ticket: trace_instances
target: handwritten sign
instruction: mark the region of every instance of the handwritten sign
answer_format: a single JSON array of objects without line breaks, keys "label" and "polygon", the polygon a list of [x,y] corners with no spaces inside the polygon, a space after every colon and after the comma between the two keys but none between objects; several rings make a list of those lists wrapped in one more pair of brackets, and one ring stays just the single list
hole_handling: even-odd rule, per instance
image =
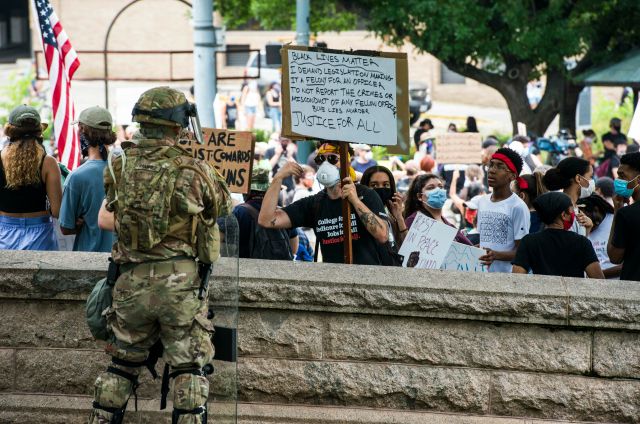
[{"label": "handwritten sign", "polygon": [[478,259],[487,253],[482,249],[462,244],[457,242],[453,242],[442,264],[441,269],[448,270],[474,272],[488,272],[488,268],[482,264]]},{"label": "handwritten sign", "polygon": [[218,170],[225,180],[231,193],[248,193],[250,189],[250,184],[253,160],[254,144],[251,132],[229,131],[231,130],[203,128],[203,136],[204,144],[200,145],[192,137],[180,139],[179,143],[181,147],[193,154],[195,158],[205,160]]},{"label": "handwritten sign", "polygon": [[418,213],[398,253],[404,257],[402,267],[411,267],[427,269],[439,269],[442,264],[457,233],[456,229],[428,217],[422,213]]},{"label": "handwritten sign", "polygon": [[407,132],[408,108],[399,106],[407,97],[407,90],[401,84],[408,86],[405,76],[398,74],[397,57],[385,57],[376,51],[361,55],[338,51],[315,51],[289,47],[283,49],[283,112],[283,133],[293,137],[310,137],[323,139],[391,146],[398,144],[398,139]]},{"label": "handwritten sign", "polygon": [[477,164],[481,163],[481,154],[482,138],[479,133],[448,133],[436,136],[436,158],[438,163],[443,164]]}]

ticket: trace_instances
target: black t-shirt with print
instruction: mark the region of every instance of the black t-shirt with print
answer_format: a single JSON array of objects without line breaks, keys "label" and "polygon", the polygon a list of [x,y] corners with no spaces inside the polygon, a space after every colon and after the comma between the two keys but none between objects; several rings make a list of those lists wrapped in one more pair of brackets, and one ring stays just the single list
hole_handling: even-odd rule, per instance
[{"label": "black t-shirt with print", "polygon": [[[315,195],[301,199],[282,209],[288,214],[293,227],[309,227],[314,229],[316,235],[320,241],[320,245],[324,262],[333,263],[344,263],[342,212],[342,199],[331,200],[324,190]],[[353,209],[351,214],[353,257],[353,264],[370,265],[380,265],[381,261],[379,251],[379,244],[370,234]],[[370,210],[381,218],[386,224],[387,218],[383,204],[379,196],[371,189],[365,186],[357,185],[358,194],[361,200]]]},{"label": "black t-shirt with print", "polygon": [[616,212],[614,232],[611,242],[614,247],[625,249],[624,258],[620,279],[623,280],[640,281],[640,201],[628,206],[624,207]]},{"label": "black t-shirt with print", "polygon": [[586,266],[599,261],[590,241],[585,237],[576,233],[559,229],[546,229],[536,233],[526,235],[521,241],[517,250],[515,258],[512,263],[536,274],[583,278]]}]

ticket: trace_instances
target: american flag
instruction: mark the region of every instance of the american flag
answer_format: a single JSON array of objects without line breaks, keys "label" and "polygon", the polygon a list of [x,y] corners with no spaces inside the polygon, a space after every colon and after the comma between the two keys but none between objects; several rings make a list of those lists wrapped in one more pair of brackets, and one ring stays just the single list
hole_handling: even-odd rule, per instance
[{"label": "american flag", "polygon": [[34,0],[43,43],[43,50],[49,76],[54,123],[55,138],[57,142],[58,152],[60,162],[72,170],[78,166],[80,158],[80,151],[77,134],[72,123],[75,118],[75,111],[71,93],[71,80],[80,63],[76,53],[71,44],[68,37],[48,0]]}]

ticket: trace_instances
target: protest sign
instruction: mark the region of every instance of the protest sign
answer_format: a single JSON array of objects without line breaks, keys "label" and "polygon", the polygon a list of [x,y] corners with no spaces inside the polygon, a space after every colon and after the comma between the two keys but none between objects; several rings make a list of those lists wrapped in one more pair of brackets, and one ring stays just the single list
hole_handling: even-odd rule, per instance
[{"label": "protest sign", "polygon": [[517,129],[518,135],[525,136],[527,136],[527,131],[526,126],[525,124],[521,122],[517,122]]},{"label": "protest sign", "polygon": [[179,145],[195,157],[206,161],[214,167],[223,177],[232,193],[249,193],[253,160],[254,144],[252,132],[233,131],[220,129],[203,128],[203,138],[204,144],[200,145],[191,137],[184,137],[179,140]]},{"label": "protest sign", "polygon": [[636,140],[640,140],[640,108],[636,108],[630,126],[627,136]]},{"label": "protest sign", "polygon": [[436,159],[439,164],[477,164],[481,163],[481,154],[482,138],[479,133],[447,133],[436,136],[435,148],[436,152]]},{"label": "protest sign", "polygon": [[412,267],[426,269],[439,269],[442,264],[457,233],[456,229],[428,217],[422,213],[418,213],[398,253],[404,257],[402,267]]},{"label": "protest sign", "polygon": [[485,250],[471,246],[465,245],[457,242],[453,242],[442,264],[441,269],[446,270],[477,272],[488,272],[488,268],[481,263],[479,259],[482,256],[486,254]]},{"label": "protest sign", "polygon": [[282,49],[283,71],[283,134],[293,138],[312,138],[378,145],[395,146],[400,141],[409,148],[408,69],[406,65],[406,53],[355,52],[287,46]]}]

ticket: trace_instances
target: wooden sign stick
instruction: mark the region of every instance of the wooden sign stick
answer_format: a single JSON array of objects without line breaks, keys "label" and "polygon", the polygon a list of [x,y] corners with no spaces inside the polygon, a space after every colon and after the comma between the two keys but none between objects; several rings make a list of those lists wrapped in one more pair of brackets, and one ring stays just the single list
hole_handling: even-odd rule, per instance
[{"label": "wooden sign stick", "polygon": [[[342,203],[343,231],[344,237],[344,264],[352,264],[352,244],[351,221],[351,206],[349,200],[343,198]],[[341,181],[350,176],[349,168],[350,164],[348,160],[348,148],[349,146],[347,142],[339,142],[340,148],[340,169]]]}]

